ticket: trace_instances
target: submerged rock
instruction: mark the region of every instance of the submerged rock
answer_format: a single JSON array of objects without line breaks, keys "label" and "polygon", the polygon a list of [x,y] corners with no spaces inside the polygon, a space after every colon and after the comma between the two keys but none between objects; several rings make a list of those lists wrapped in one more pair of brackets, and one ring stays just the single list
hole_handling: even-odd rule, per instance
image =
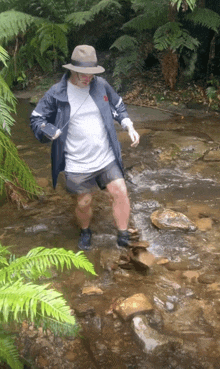
[{"label": "submerged rock", "polygon": [[115,310],[124,320],[128,320],[128,319],[136,314],[138,314],[146,312],[153,310],[153,306],[152,305],[148,299],[143,293],[139,293],[132,296],[124,300],[118,305],[116,305]]},{"label": "submerged rock", "polygon": [[39,224],[31,227],[29,227],[25,229],[25,233],[35,233],[48,231],[48,226],[44,224]]},{"label": "submerged rock", "polygon": [[144,347],[144,351],[148,354],[150,354],[157,355],[168,351],[166,350],[172,349],[181,345],[182,341],[180,339],[171,337],[165,336],[159,333],[148,325],[147,317],[139,315],[141,316],[137,316],[132,319],[132,328]]},{"label": "submerged rock", "polygon": [[196,226],[187,216],[179,212],[176,212],[170,209],[159,209],[152,213],[150,218],[151,218],[152,223],[158,228],[163,229],[179,229],[184,230],[195,231],[197,227]]}]

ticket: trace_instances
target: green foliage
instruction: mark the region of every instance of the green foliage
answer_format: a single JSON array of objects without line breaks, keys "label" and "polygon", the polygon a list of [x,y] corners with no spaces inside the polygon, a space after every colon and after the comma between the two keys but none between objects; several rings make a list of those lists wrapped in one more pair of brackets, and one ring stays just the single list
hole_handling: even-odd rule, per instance
[{"label": "green foliage", "polygon": [[[19,189],[24,190],[27,194],[29,198],[40,193],[40,188],[36,184],[36,182],[31,171],[25,162],[21,159],[19,157],[16,146],[14,144],[5,132],[1,128],[0,133],[0,188],[1,194],[3,190],[3,186],[2,182],[9,182]],[[0,115],[0,125],[4,126],[4,122],[8,119],[7,124],[9,124],[10,119],[10,115],[7,111],[7,106],[5,107],[6,115]],[[4,104],[4,100],[0,97],[0,103]]]},{"label": "green foliage", "polygon": [[177,6],[177,10],[179,11],[181,6],[186,4],[188,6],[189,6],[190,9],[193,10],[195,9],[197,0],[171,0],[171,4],[174,6],[175,5]]},{"label": "green foliage", "polygon": [[19,33],[24,33],[28,30],[27,29],[31,24],[34,20],[35,19],[31,16],[27,14],[20,12],[12,10],[11,10],[1,13],[0,14],[0,41],[1,43],[5,43],[9,41],[14,39]]},{"label": "green foliage", "polygon": [[[75,254],[70,250],[60,249],[48,249],[41,247],[33,249],[25,256],[15,259],[8,260],[8,249],[0,244],[0,262],[2,267],[0,270],[0,320],[1,324],[7,324],[13,322],[21,323],[24,319],[31,323],[33,321],[36,327],[41,326],[45,329],[49,328],[54,334],[75,335],[78,329],[76,322],[75,317],[71,315],[71,311],[61,293],[53,289],[48,289],[49,284],[43,285],[35,284],[29,280],[44,275],[47,269],[53,267],[62,271],[64,267],[70,269],[73,265],[77,268],[81,268],[95,275],[94,267],[81,251]],[[18,353],[11,339],[0,334],[0,359],[8,363],[12,369],[19,369],[23,367],[18,358]]]},{"label": "green foliage", "polygon": [[220,27],[220,15],[213,11],[207,8],[198,8],[192,13],[186,16],[186,19],[191,21],[195,24],[198,24],[212,30],[216,32],[218,32],[218,31]]},{"label": "green foliage", "polygon": [[184,29],[182,29],[182,27],[181,23],[177,22],[169,22],[164,25],[158,28],[154,34],[154,38],[155,48],[159,50],[164,50],[169,48],[174,51],[178,50],[179,51],[181,52],[184,47],[191,50],[195,50],[198,46],[199,44],[198,40],[190,36],[189,32]]},{"label": "green foliage", "polygon": [[14,341],[10,336],[8,336],[6,332],[1,333],[0,331],[0,344],[1,342],[0,351],[0,362],[5,362],[13,369],[21,369],[24,367],[23,366],[19,359],[19,355],[17,349],[15,348]]},{"label": "green foliage", "polygon": [[89,10],[85,11],[75,12],[68,15],[65,20],[74,26],[80,27],[78,26],[83,26],[88,22],[89,22],[93,21],[95,16],[102,12],[108,12],[108,16],[111,11],[115,12],[121,8],[121,6],[119,2],[115,0],[111,0],[105,1],[107,0],[101,0],[101,1],[91,7]]},{"label": "green foliage", "polygon": [[115,48],[113,47],[117,48],[121,53],[121,51],[125,51],[127,49],[131,49],[131,50],[137,46],[138,42],[136,38],[128,35],[124,35],[120,37],[111,45],[110,49]]}]

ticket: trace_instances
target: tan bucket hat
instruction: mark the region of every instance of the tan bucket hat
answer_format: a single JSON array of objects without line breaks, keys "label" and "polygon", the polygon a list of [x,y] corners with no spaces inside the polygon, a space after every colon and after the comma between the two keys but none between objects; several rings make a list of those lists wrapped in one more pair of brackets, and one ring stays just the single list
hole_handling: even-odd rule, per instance
[{"label": "tan bucket hat", "polygon": [[105,69],[97,64],[97,59],[96,52],[94,48],[94,47],[87,45],[79,45],[74,48],[71,58],[71,63],[62,66],[65,68],[79,73],[92,74],[104,73]]}]

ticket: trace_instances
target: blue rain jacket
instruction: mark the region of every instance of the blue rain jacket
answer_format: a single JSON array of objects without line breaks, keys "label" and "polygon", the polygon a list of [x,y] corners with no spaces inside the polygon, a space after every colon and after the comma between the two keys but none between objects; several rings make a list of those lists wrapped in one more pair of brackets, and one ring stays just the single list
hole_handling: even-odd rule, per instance
[{"label": "blue rain jacket", "polygon": [[[52,123],[58,128],[62,130],[62,134],[56,139],[52,141],[51,157],[52,165],[52,172],[53,186],[55,189],[59,173],[65,169],[65,144],[67,136],[68,126],[68,122],[70,118],[70,106],[67,94],[67,85],[68,73],[66,73],[59,82],[51,87],[39,101],[30,118],[30,125],[36,138],[42,143],[51,141],[43,134],[41,127],[42,124]],[[123,173],[123,167],[121,155],[121,147],[118,141],[114,123],[114,119],[119,123],[128,116],[125,106],[121,98],[108,83],[106,80],[101,77],[95,76],[90,85],[90,95],[98,107],[102,116],[107,132],[109,141],[115,155],[116,161]]]}]

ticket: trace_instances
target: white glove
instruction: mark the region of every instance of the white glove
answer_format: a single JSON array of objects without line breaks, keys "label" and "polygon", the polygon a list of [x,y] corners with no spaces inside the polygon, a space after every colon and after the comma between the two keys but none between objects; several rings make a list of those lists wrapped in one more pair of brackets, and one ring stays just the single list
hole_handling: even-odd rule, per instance
[{"label": "white glove", "polygon": [[137,147],[139,143],[140,139],[140,137],[137,131],[131,126],[129,127],[128,128],[128,133],[130,137],[132,142],[131,147]]}]

